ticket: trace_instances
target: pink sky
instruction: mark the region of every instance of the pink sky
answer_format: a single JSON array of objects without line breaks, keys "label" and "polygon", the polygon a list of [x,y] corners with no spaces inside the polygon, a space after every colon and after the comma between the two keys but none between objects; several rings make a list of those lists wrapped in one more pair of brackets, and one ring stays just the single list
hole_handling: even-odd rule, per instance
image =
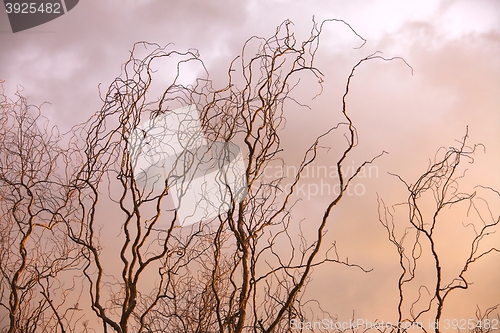
[{"label": "pink sky", "polygon": [[[305,115],[303,110],[290,110],[289,120],[282,138],[292,151],[307,148],[318,134],[334,124],[347,76],[352,66],[360,59],[376,51],[381,51],[385,57],[403,57],[412,68],[414,73],[400,61],[387,62],[377,61],[366,63],[356,71],[348,101],[351,115],[359,133],[359,147],[347,164],[358,163],[385,150],[390,153],[375,162],[378,174],[356,180],[364,194],[347,197],[341,208],[334,213],[329,229],[329,241],[336,240],[341,256],[374,270],[368,274],[338,266],[326,266],[316,271],[306,295],[321,301],[324,309],[339,316],[339,320],[348,320],[354,310],[358,318],[394,320],[397,297],[396,281],[399,271],[396,251],[386,238],[385,231],[378,222],[377,194],[390,204],[406,201],[403,185],[386,172],[398,173],[410,183],[423,173],[439,147],[455,145],[469,127],[470,144],[483,143],[487,152],[479,151],[463,186],[487,185],[500,190],[500,2],[494,0],[464,1],[455,0],[406,2],[402,1],[236,1],[107,1],[83,0],[69,13],[51,22],[24,32],[12,34],[5,13],[0,11],[0,79],[4,80],[7,93],[11,95],[20,84],[32,104],[51,102],[43,107],[44,115],[64,131],[87,118],[101,107],[98,92],[99,82],[103,91],[120,72],[120,65],[125,61],[134,42],[147,41],[161,44],[174,43],[177,49],[197,48],[214,80],[223,79],[230,60],[238,54],[244,41],[253,35],[270,36],[278,24],[288,18],[293,21],[298,38],[308,36],[313,14],[317,22],[329,18],[344,19],[368,42],[359,50],[360,41],[344,26],[335,22],[326,26],[316,64],[325,73],[325,91],[321,97],[311,101],[317,91],[301,90],[300,94],[313,109]],[[445,315],[455,318],[467,318],[473,315],[477,304],[484,308],[500,303],[500,254],[494,254],[468,272],[475,283],[468,291],[457,291]],[[447,218],[460,222],[442,234],[442,246],[451,272],[465,253],[461,245],[471,235],[460,229],[466,211],[461,206]],[[301,201],[296,209],[296,219],[316,219],[323,213],[326,196],[316,195]],[[489,202],[494,216],[500,215],[500,197]],[[317,164],[329,166],[329,158],[323,157]],[[197,77],[197,69],[193,68],[186,79]],[[327,144],[336,148],[337,142],[333,136]],[[500,244],[497,233],[491,244]],[[321,182],[319,178],[312,178],[309,183]]]}]

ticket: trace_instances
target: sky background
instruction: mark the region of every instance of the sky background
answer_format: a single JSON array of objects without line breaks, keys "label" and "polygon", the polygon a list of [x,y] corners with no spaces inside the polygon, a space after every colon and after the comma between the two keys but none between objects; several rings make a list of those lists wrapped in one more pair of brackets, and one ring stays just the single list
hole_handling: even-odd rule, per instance
[{"label": "sky background", "polygon": [[[406,200],[404,187],[386,172],[398,173],[410,182],[423,173],[438,147],[452,145],[462,138],[468,125],[471,144],[482,143],[487,149],[478,153],[465,185],[488,185],[500,190],[500,2],[495,0],[393,1],[255,1],[130,1],[82,1],[70,12],[55,20],[23,32],[12,34],[5,12],[0,11],[0,78],[10,96],[21,85],[31,104],[51,103],[43,106],[42,113],[64,132],[84,121],[101,107],[98,85],[104,90],[120,72],[120,65],[126,61],[134,42],[145,41],[161,44],[174,43],[177,50],[198,49],[212,78],[223,79],[231,59],[238,55],[245,40],[252,36],[271,36],[282,20],[291,19],[298,39],[309,34],[312,16],[318,21],[330,18],[343,19],[368,41],[360,50],[360,40],[340,23],[327,24],[322,38],[316,66],[325,73],[325,91],[320,98],[310,101],[317,91],[301,90],[304,100],[312,106],[311,112],[291,110],[284,138],[291,147],[304,148],[310,145],[314,136],[334,124],[335,117],[329,112],[338,112],[345,82],[351,67],[362,58],[378,50],[386,57],[403,57],[412,68],[414,73],[401,61],[366,63],[356,71],[349,101],[349,109],[359,133],[360,146],[347,164],[352,166],[385,150],[390,153],[377,161],[377,174],[357,180],[364,194],[348,197],[343,208],[335,213],[329,236],[337,242],[343,254],[375,271],[365,274],[329,267],[317,271],[308,293],[341,319],[348,320],[355,309],[357,316],[385,320],[393,319],[396,301],[397,257],[377,219],[377,194],[390,204]],[[496,254],[469,272],[478,283],[452,301],[453,316],[471,316],[476,305],[491,306],[500,302],[500,289],[494,287],[500,279],[500,258]],[[297,215],[312,219],[322,214],[327,197],[316,195],[298,205]],[[450,262],[459,262],[462,253],[452,230],[443,239]],[[464,210],[460,208],[449,219],[464,221]],[[499,215],[500,199],[491,203],[493,212]],[[329,164],[327,157],[317,163]],[[198,73],[193,69],[190,75],[194,78]]]}]

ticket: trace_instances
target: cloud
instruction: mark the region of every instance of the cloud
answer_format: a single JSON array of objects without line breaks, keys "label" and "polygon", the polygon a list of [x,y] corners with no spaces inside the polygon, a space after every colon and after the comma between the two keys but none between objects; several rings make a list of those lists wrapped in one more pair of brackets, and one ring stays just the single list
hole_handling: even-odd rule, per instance
[{"label": "cloud", "polygon": [[[380,235],[380,227],[376,218],[375,189],[390,202],[404,200],[397,182],[387,175],[387,171],[400,173],[406,179],[413,180],[422,173],[438,147],[451,145],[463,135],[468,124],[472,143],[485,143],[488,154],[479,157],[474,182],[500,187],[498,168],[500,161],[500,97],[500,66],[498,62],[500,51],[500,3],[496,1],[433,1],[405,2],[393,0],[349,1],[193,1],[83,1],[69,13],[42,26],[17,34],[6,33],[6,20],[0,24],[0,79],[6,79],[10,92],[18,85],[23,85],[31,103],[52,102],[43,109],[51,120],[65,129],[85,120],[101,107],[97,87],[100,82],[104,90],[120,72],[120,65],[127,60],[132,44],[140,40],[163,44],[174,43],[176,49],[198,48],[214,80],[225,83],[229,61],[239,54],[244,41],[254,35],[267,37],[273,34],[277,25],[289,17],[293,22],[298,39],[309,36],[313,14],[317,21],[329,18],[343,19],[369,41],[361,50],[352,49],[359,45],[359,39],[345,26],[333,23],[325,27],[317,65],[325,74],[325,91],[321,97],[312,101],[318,87],[312,94],[307,79],[301,97],[314,108],[310,112],[300,108],[287,110],[289,119],[283,138],[289,145],[286,151],[292,158],[299,148],[310,146],[313,134],[336,123],[346,78],[352,65],[372,52],[381,51],[386,57],[403,56],[414,69],[414,74],[400,61],[389,62],[376,61],[365,64],[357,70],[348,102],[349,111],[359,131],[360,144],[356,154],[356,160],[366,159],[386,150],[390,153],[377,161],[381,178],[364,180],[369,195],[347,202],[346,208],[334,216],[331,238],[346,237],[339,241],[343,254],[363,247],[352,256],[362,258],[371,253],[369,266],[377,266],[376,279],[384,279],[385,268],[393,274],[395,269],[387,263],[395,258],[385,256],[392,250],[374,240],[373,235]],[[359,305],[368,316],[370,305],[394,302],[393,286],[381,281],[377,288],[367,284],[372,275],[356,276],[359,288],[353,284],[348,271],[333,279],[334,270],[318,270],[318,280],[327,286],[334,281],[338,282],[338,294],[333,298],[312,283],[310,291],[319,298],[328,298],[334,312],[349,303],[353,306]],[[321,215],[327,198],[318,198],[298,206],[297,216]],[[326,143],[337,148],[340,141],[332,140]],[[492,275],[498,275],[498,267],[494,266]]]}]

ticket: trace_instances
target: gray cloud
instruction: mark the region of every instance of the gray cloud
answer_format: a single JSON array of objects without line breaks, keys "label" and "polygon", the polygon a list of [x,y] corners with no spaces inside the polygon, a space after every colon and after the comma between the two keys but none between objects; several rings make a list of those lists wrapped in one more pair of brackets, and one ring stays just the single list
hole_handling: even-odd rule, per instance
[{"label": "gray cloud", "polygon": [[[50,119],[65,129],[86,119],[101,106],[97,91],[98,83],[104,88],[120,73],[120,66],[127,58],[134,42],[147,41],[161,44],[174,43],[177,49],[198,48],[215,81],[223,82],[230,59],[238,55],[245,40],[253,35],[269,36],[285,18],[293,19],[298,36],[307,36],[313,14],[319,20],[332,17],[344,19],[369,41],[363,49],[355,50],[360,41],[341,24],[327,25],[317,65],[325,74],[325,91],[319,100],[310,101],[316,92],[305,89],[300,94],[314,109],[305,117],[303,109],[293,109],[283,138],[293,149],[309,146],[313,133],[333,124],[349,69],[361,58],[375,51],[383,51],[386,57],[403,56],[414,69],[414,76],[401,61],[388,63],[377,61],[366,64],[357,71],[349,101],[349,108],[360,134],[358,160],[373,156],[384,150],[391,152],[377,162],[380,172],[379,178],[360,180],[367,188],[367,195],[347,202],[347,207],[337,214],[330,239],[338,239],[343,252],[362,261],[368,255],[367,265],[380,269],[369,276],[356,276],[357,287],[349,276],[352,272],[320,270],[310,289],[311,296],[324,299],[334,312],[349,313],[356,306],[363,315],[394,315],[391,311],[374,310],[375,307],[394,303],[394,287],[383,281],[375,288],[367,283],[373,278],[382,280],[387,270],[393,279],[398,269],[391,265],[394,249],[373,237],[383,235],[376,219],[375,191],[390,201],[402,201],[401,190],[386,171],[397,172],[411,180],[423,172],[439,145],[450,146],[465,133],[465,126],[470,126],[471,142],[485,144],[488,154],[479,156],[474,181],[500,188],[498,168],[500,161],[500,66],[498,60],[500,41],[499,3],[495,1],[464,2],[458,1],[420,2],[411,6],[398,1],[295,1],[141,1],[111,1],[82,1],[68,15],[23,33],[9,34],[4,12],[0,14],[0,79],[7,79],[7,88],[12,92],[16,85],[23,85],[31,103],[51,102],[45,109]],[[320,213],[326,198],[318,198],[299,205],[298,215]],[[491,301],[500,296],[495,290],[487,295],[482,289],[479,294]],[[320,290],[334,284],[335,298]],[[500,276],[499,267],[494,265],[490,276]],[[356,243],[349,240],[356,234]]]}]

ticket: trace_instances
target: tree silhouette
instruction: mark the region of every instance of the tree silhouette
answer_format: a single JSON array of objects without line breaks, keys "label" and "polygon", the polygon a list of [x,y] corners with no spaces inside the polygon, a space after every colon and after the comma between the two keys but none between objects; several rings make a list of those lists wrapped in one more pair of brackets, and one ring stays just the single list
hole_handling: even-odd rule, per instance
[{"label": "tree silhouette", "polygon": [[[333,209],[338,205],[352,181],[365,165],[372,163],[380,154],[359,165],[352,175],[344,176],[342,166],[357,143],[356,129],[348,113],[346,100],[354,71],[364,60],[383,59],[378,53],[362,59],[352,70],[347,82],[341,112],[344,120],[318,136],[304,152],[291,184],[283,194],[284,177],[270,180],[264,177],[264,169],[273,163],[286,164],[279,134],[286,120],[285,103],[298,102],[292,94],[301,78],[308,75],[316,79],[321,88],[322,72],[314,66],[314,59],[319,46],[319,38],[325,22],[314,25],[309,38],[302,42],[296,41],[289,21],[285,21],[269,39],[252,37],[244,44],[241,55],[233,60],[227,72],[228,84],[221,89],[214,89],[209,77],[198,79],[194,85],[180,85],[182,65],[195,62],[205,68],[196,51],[181,53],[146,43],[136,44],[122,70],[122,75],[113,82],[103,98],[104,106],[81,130],[81,136],[87,136],[82,150],[84,164],[74,181],[82,203],[82,225],[70,229],[73,240],[84,249],[88,263],[85,270],[94,312],[102,320],[104,332],[110,327],[117,332],[141,331],[162,332],[284,332],[289,330],[290,319],[305,317],[300,298],[310,278],[313,267],[330,262],[364,269],[357,265],[341,260],[334,245],[323,245],[327,224]],[[210,144],[233,142],[241,148],[246,166],[243,171],[246,196],[241,200],[228,188],[231,197],[227,210],[214,218],[203,220],[189,227],[180,228],[179,214],[170,207],[166,199],[173,190],[171,171],[164,178],[145,171],[140,178],[134,171],[137,162],[131,133],[144,133],[137,130],[145,120],[154,121],[191,105],[197,110],[204,135]],[[305,168],[316,159],[321,142],[333,131],[342,131],[345,136],[344,146],[333,163],[336,167],[340,192],[332,196],[320,221],[307,221],[308,227],[316,230],[313,238],[296,230],[291,213],[294,203],[292,196]],[[101,189],[106,187],[110,198],[105,204],[118,206],[123,220],[119,250],[120,268],[113,271],[104,266],[105,254],[97,211],[102,200]],[[158,93],[152,86],[155,76],[154,65],[163,58],[179,58],[173,81]],[[173,162],[183,170],[193,166],[191,151],[187,150]],[[141,59],[135,55],[147,48],[154,49]],[[343,24],[364,41],[346,22],[333,20]],[[168,219],[166,225],[161,226],[161,219]],[[148,144],[158,138],[152,137]]]},{"label": "tree silhouette", "polygon": [[[422,175],[413,183],[408,183],[399,176],[395,175],[404,185],[408,192],[407,202],[390,207],[386,206],[383,200],[379,198],[379,220],[387,230],[389,240],[398,249],[399,261],[402,270],[398,283],[399,296],[398,311],[398,323],[420,323],[425,316],[431,315],[434,323],[441,323],[432,329],[437,333],[445,329],[457,329],[488,332],[499,325],[497,319],[494,326],[489,316],[500,304],[491,305],[482,316],[480,310],[475,319],[443,319],[443,311],[446,300],[454,291],[468,289],[472,283],[467,277],[467,271],[478,261],[491,254],[500,252],[498,247],[481,246],[495,230],[500,222],[500,217],[494,217],[487,200],[479,196],[481,191],[488,191],[498,195],[498,192],[488,187],[476,186],[473,193],[462,192],[460,185],[464,180],[467,171],[460,168],[464,161],[474,163],[474,154],[479,146],[467,146],[468,130],[458,147],[443,148],[438,151],[434,161]],[[440,245],[445,234],[455,227],[443,223],[451,218],[446,211],[464,204],[468,206],[466,222],[462,222],[462,227],[470,229],[472,237],[468,243],[455,243],[455,250],[466,247],[470,249],[456,275],[450,274],[454,269],[443,259],[446,252]],[[407,215],[405,224],[398,222],[394,215],[398,209],[404,209]],[[431,272],[431,280],[421,284],[420,276],[427,276]],[[425,262],[431,262],[432,269],[427,268]]]},{"label": "tree silhouette", "polygon": [[64,328],[74,319],[76,307],[65,305],[66,297],[76,288],[72,278],[60,278],[63,274],[79,267],[81,255],[79,249],[67,237],[65,223],[72,215],[72,206],[68,186],[71,170],[64,168],[68,163],[68,152],[61,149],[59,143],[61,138],[56,129],[48,127],[48,122],[41,117],[39,109],[29,104],[19,90],[16,94],[16,100],[9,100],[3,91],[0,95],[0,147],[0,217],[0,304],[3,314],[0,318],[3,327],[1,332],[49,332]]},{"label": "tree silhouette", "polygon": [[[304,151],[288,145],[282,136],[291,107],[309,110],[298,92],[303,80],[316,81],[320,97],[323,90],[323,73],[315,64],[324,25],[337,22],[365,42],[350,25],[340,19],[314,23],[307,39],[297,41],[290,21],[284,21],[270,38],[251,37],[243,45],[240,55],[230,63],[223,85],[211,77],[196,49],[183,52],[142,41],[135,44],[119,75],[101,96],[103,107],[84,123],[77,125],[64,137],[42,119],[39,108],[29,105],[20,92],[14,102],[2,94],[0,138],[3,149],[0,155],[0,186],[2,223],[0,227],[0,305],[7,313],[0,317],[1,332],[217,332],[222,333],[307,331],[293,325],[333,317],[315,300],[304,295],[317,266],[340,264],[365,273],[371,270],[341,257],[335,243],[327,243],[326,233],[334,212],[343,201],[357,176],[384,153],[368,157],[348,174],[345,167],[358,145],[357,131],[347,105],[355,72],[365,61],[398,59],[412,69],[402,58],[385,58],[378,52],[361,59],[349,70],[340,104],[323,111],[337,114],[340,120],[316,135]],[[379,198],[379,219],[398,252],[402,272],[398,282],[399,302],[396,307],[399,323],[415,323],[427,317],[440,321],[449,294],[468,287],[467,270],[478,260],[500,251],[495,247],[479,248],[499,223],[478,192],[499,193],[489,187],[477,187],[476,192],[463,193],[457,188],[465,175],[457,173],[463,159],[472,160],[476,148],[466,145],[467,134],[458,148],[445,149],[413,185],[398,177],[408,191],[408,201],[390,208]],[[438,232],[444,209],[469,203],[469,213],[477,213],[477,219],[465,225],[473,231],[470,254],[457,276],[447,281]],[[299,186],[307,182],[307,171],[320,157],[333,166],[335,190],[321,210],[321,218],[298,219],[294,214]],[[497,304],[477,311],[475,325],[465,328],[472,332],[491,332]],[[384,329],[362,326],[334,329],[338,331],[407,331],[398,324]],[[192,65],[201,73],[194,82],[186,83],[182,73]],[[421,282],[427,275],[421,264],[432,261],[435,280]],[[287,169],[287,174],[267,176],[268,168]],[[402,224],[394,210],[405,208],[408,216]],[[434,207],[421,202],[428,195],[434,200]],[[335,138],[335,148],[326,155],[326,147]],[[315,327],[311,331],[325,331],[325,327]]]}]

